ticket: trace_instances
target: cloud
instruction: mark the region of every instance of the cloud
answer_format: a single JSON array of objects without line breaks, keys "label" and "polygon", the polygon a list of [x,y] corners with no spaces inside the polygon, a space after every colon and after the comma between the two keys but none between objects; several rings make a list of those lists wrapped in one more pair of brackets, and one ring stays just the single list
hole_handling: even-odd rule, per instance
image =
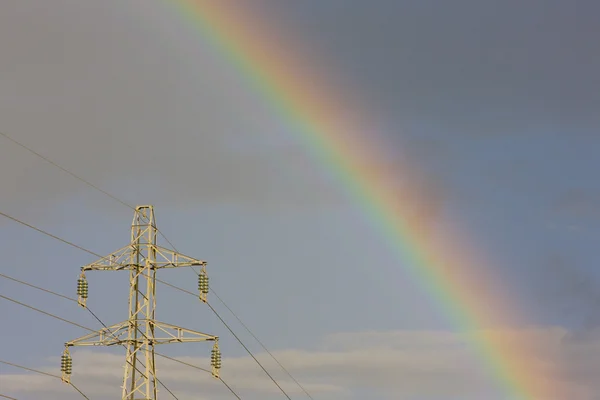
[{"label": "cloud", "polygon": [[[128,201],[151,201],[182,205],[202,203],[271,208],[316,206],[336,204],[343,200],[307,154],[295,141],[294,136],[276,113],[251,90],[229,63],[216,56],[201,38],[180,26],[176,15],[160,8],[158,2],[131,9],[117,1],[110,0],[100,3],[59,0],[49,7],[42,3],[25,1],[0,4],[0,45],[4,53],[0,63],[0,108],[1,130],[97,185],[123,193]],[[3,199],[3,207],[30,209],[90,189],[0,136],[0,181],[7,190]]]},{"label": "cloud", "polygon": [[[325,338],[317,349],[309,350],[288,349],[272,352],[279,360],[305,387],[317,399],[360,399],[359,393],[366,393],[388,399],[405,398],[434,399],[445,398],[506,400],[505,395],[487,375],[486,370],[474,356],[465,335],[441,331],[400,331],[378,332],[334,333]],[[531,363],[559,392],[574,400],[595,400],[600,385],[594,375],[600,365],[600,334],[592,331],[587,337],[576,337],[564,328],[547,327],[515,330],[478,332],[488,336],[502,337],[504,341],[528,343],[528,351],[536,361]],[[79,350],[74,352],[74,368],[73,381],[87,394],[99,400],[107,400],[118,393],[123,363],[122,355]],[[226,389],[206,373],[167,360],[157,359],[159,377],[182,398],[191,398],[199,393],[208,398],[229,398]],[[224,357],[222,376],[243,398],[275,399],[281,397],[277,389],[249,357]],[[78,398],[69,394],[68,388],[47,378],[23,374],[8,374],[5,370],[0,377],[3,390],[20,398],[34,397],[43,391],[47,400]],[[275,366],[266,354],[256,355],[274,375],[287,392],[295,397],[302,396],[301,390]],[[181,361],[208,367],[209,359],[196,357],[179,357]],[[39,367],[56,373],[56,366],[51,367],[46,363]]]},{"label": "cloud", "polygon": [[[0,87],[0,130],[95,184],[118,194],[130,203],[147,202],[185,207],[192,205],[228,205],[266,210],[336,207],[347,202],[339,184],[327,177],[327,167],[318,164],[297,140],[297,127],[285,120],[254,91],[229,62],[218,56],[192,27],[181,23],[177,16],[156,3],[146,1],[143,7],[126,6],[115,0],[101,2],[58,0],[50,7],[35,1],[0,4],[0,45],[2,49]],[[0,181],[7,190],[2,199],[4,209],[32,212],[60,204],[60,200],[92,190],[0,136]],[[435,214],[443,195],[435,181],[409,188],[417,199],[412,206],[419,218]]]},{"label": "cloud", "polygon": [[559,129],[565,136],[581,133],[595,134],[598,124],[597,109],[600,104],[597,73],[600,68],[600,57],[595,47],[600,30],[594,17],[600,10],[598,3],[593,1],[566,2],[553,0],[544,2],[458,0],[453,2],[423,1],[381,1],[375,6],[361,1],[334,1],[328,2],[309,1],[273,5],[265,0],[266,10],[277,6],[289,19],[288,28],[309,39],[319,51],[333,59],[346,79],[360,84],[362,98],[371,100],[374,107],[405,122],[416,119],[437,125],[438,129],[446,133],[479,135],[494,134],[520,134],[530,130],[556,130],[558,126],[578,127],[583,129]]},{"label": "cloud", "polygon": [[586,333],[600,326],[600,320],[597,311],[600,306],[600,280],[592,271],[587,269],[574,257],[567,257],[558,253],[554,253],[546,259],[543,265],[543,270],[539,270],[539,278],[536,283],[539,287],[539,291],[542,297],[542,303],[556,310],[565,318],[578,327],[578,334]]},{"label": "cloud", "polygon": [[600,216],[600,193],[592,190],[571,190],[566,193],[560,198],[555,206],[555,210],[559,213],[578,219],[598,219]]}]

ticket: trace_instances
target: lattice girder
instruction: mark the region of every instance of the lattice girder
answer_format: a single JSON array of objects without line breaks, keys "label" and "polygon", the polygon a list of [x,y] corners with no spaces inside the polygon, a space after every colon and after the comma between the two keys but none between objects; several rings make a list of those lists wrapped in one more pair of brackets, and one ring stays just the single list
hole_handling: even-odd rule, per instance
[{"label": "lattice girder", "polygon": [[[146,338],[143,332],[140,328],[147,320],[139,319],[140,324],[137,329],[141,336],[136,339],[129,339],[134,335],[129,335],[129,330],[134,328],[128,320],[99,330],[66,343],[66,347],[77,346],[109,346],[125,344],[141,344],[146,343]],[[174,343],[184,343],[210,341],[217,341],[218,337],[200,332],[161,322],[148,320],[149,324],[155,329],[155,335],[149,344],[156,345]],[[161,332],[162,336],[156,336],[157,332]]]},{"label": "lattice girder", "polygon": [[155,269],[202,266],[206,266],[207,262],[190,257],[161,246],[150,244],[146,245],[156,258],[153,260],[147,260],[146,254],[140,254],[140,263],[132,261],[132,254],[136,249],[135,245],[129,245],[122,248],[113,253],[90,264],[81,267],[81,271],[106,270],[112,271],[121,270],[134,270],[145,264],[147,261],[151,261],[149,268]]}]

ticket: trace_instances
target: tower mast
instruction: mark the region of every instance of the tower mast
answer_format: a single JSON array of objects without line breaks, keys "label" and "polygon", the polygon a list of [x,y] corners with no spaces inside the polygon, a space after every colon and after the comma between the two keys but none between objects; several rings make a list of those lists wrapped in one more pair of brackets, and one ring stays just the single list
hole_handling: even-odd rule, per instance
[{"label": "tower mast", "polygon": [[211,359],[212,375],[218,379],[221,365],[221,357],[218,345],[218,337],[161,322],[156,320],[156,273],[160,269],[200,266],[201,270],[199,277],[199,299],[206,303],[208,291],[208,277],[206,273],[206,262],[186,256],[169,249],[157,245],[157,230],[153,206],[149,205],[136,206],[131,229],[131,239],[130,244],[95,262],[82,267],[77,287],[79,305],[86,307],[88,292],[87,271],[129,271],[129,314],[127,320],[65,343],[65,350],[61,358],[62,381],[69,383],[72,370],[72,361],[69,348],[75,346],[98,346],[123,345],[126,349],[125,366],[122,389],[122,400],[157,400],[157,379],[154,346],[174,343],[213,341],[213,346]]}]

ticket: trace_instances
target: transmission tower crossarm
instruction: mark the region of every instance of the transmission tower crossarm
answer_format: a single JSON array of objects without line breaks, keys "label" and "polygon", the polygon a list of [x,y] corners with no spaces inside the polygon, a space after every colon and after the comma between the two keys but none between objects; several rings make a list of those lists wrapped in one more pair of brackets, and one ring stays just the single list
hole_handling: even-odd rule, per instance
[{"label": "transmission tower crossarm", "polygon": [[[139,264],[131,259],[132,250],[136,250],[132,245],[128,245],[107,256],[87,265],[80,267],[82,271],[105,271],[134,270],[139,268]],[[167,248],[156,245],[150,244],[149,249],[157,259],[152,260],[152,269],[174,268],[199,266],[204,267],[208,264],[206,261],[196,259],[176,252]],[[143,255],[139,261],[145,261]]]},{"label": "transmission tower crossarm", "polygon": [[81,267],[81,272],[96,270],[106,270],[110,271],[125,270],[135,269],[136,265],[131,261],[131,253],[133,249],[133,245],[130,244],[112,253],[111,254],[85,266]]},{"label": "transmission tower crossarm", "polygon": [[158,268],[168,268],[187,267],[200,266],[205,267],[207,264],[207,262],[202,260],[196,259],[189,256],[184,255],[175,251],[158,245],[153,245],[154,249],[156,252],[156,264]]},{"label": "transmission tower crossarm", "polygon": [[80,346],[109,346],[117,344],[123,344],[127,343],[127,338],[122,338],[123,335],[127,335],[129,331],[129,321],[125,321],[99,330],[65,343],[65,347]]},{"label": "transmission tower crossarm", "polygon": [[218,336],[215,336],[181,327],[161,322],[155,321],[153,323],[155,331],[155,336],[160,331],[165,336],[163,337],[154,336],[155,344],[162,344],[182,342],[180,343],[189,342],[218,341]]},{"label": "transmission tower crossarm", "polygon": [[[129,321],[125,321],[99,330],[65,343],[66,347],[79,346],[107,346],[127,344],[140,344],[149,339],[145,337],[142,331],[138,329],[140,336],[136,339],[132,339],[124,336],[128,335],[130,325]],[[153,345],[176,343],[183,343],[213,341],[218,341],[218,337],[200,332],[157,321],[148,321],[154,330],[154,336],[151,340]],[[147,320],[139,319],[139,323],[145,323]]]}]

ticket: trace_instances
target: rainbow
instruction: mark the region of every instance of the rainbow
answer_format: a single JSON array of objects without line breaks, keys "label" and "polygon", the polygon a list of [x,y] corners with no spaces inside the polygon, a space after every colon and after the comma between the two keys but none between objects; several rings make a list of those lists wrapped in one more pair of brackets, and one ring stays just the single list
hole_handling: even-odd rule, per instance
[{"label": "rainbow", "polygon": [[496,380],[503,394],[514,400],[561,398],[556,387],[541,374],[535,360],[527,350],[527,343],[518,343],[485,328],[508,321],[518,308],[506,298],[495,298],[489,303],[490,293],[481,287],[481,281],[491,281],[476,268],[478,256],[457,239],[462,235],[442,235],[444,240],[436,239],[423,228],[423,221],[413,207],[424,200],[411,190],[410,169],[397,162],[393,169],[394,174],[400,174],[409,184],[400,189],[390,184],[392,175],[389,165],[382,164],[382,152],[373,143],[373,136],[366,133],[373,129],[365,121],[365,105],[348,102],[352,95],[324,80],[316,64],[307,62],[308,57],[298,57],[302,45],[283,35],[283,30],[266,30],[275,21],[263,21],[249,9],[247,1],[215,0],[167,0],[209,40],[270,103],[293,129],[312,156],[342,185],[397,256],[401,264],[439,306],[455,327],[466,335],[491,377]]}]

